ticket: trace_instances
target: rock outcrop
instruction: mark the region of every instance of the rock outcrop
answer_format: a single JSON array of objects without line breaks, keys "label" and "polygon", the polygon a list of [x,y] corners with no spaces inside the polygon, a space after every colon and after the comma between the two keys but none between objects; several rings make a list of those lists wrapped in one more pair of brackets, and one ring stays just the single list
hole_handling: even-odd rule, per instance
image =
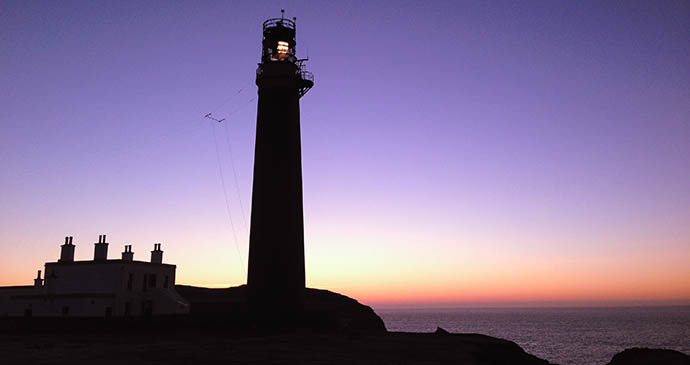
[{"label": "rock outcrop", "polygon": [[[347,331],[371,331],[386,332],[385,325],[381,318],[368,306],[364,305],[349,297],[326,290],[307,288],[305,294],[305,312],[298,322],[300,327]],[[235,287],[215,289],[180,285],[176,285],[176,291],[192,304],[190,314],[193,320],[205,321],[212,320],[215,324],[241,326],[250,324],[246,302],[247,289],[245,285]]]},{"label": "rock outcrop", "polygon": [[627,349],[613,356],[612,360],[607,365],[690,365],[690,356],[674,350],[662,349],[638,348],[630,348],[632,349]]}]

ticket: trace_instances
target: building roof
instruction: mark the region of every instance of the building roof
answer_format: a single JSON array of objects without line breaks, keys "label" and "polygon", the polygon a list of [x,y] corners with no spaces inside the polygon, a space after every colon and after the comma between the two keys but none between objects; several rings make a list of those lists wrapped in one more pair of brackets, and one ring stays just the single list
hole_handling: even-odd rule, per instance
[{"label": "building roof", "polygon": [[19,285],[17,286],[0,286],[0,290],[25,289],[35,288],[34,287],[33,285]]},{"label": "building roof", "polygon": [[110,264],[129,265],[142,265],[155,266],[170,267],[174,268],[177,266],[173,264],[157,263],[153,263],[146,261],[125,260],[119,259],[110,259],[108,260],[97,260],[99,261],[91,260],[74,261],[68,262],[64,261],[54,262],[46,262],[45,264],[46,266],[53,265],[61,265],[59,266],[68,265],[106,265]]}]

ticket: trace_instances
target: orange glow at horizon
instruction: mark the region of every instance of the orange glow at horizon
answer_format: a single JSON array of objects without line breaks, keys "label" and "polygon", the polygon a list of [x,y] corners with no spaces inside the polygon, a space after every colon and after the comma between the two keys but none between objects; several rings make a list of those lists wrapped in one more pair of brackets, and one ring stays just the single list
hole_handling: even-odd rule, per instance
[{"label": "orange glow at horizon", "polygon": [[[351,252],[340,252],[338,262],[321,257],[307,257],[307,286],[331,290],[353,297],[365,304],[384,306],[409,303],[431,306],[450,303],[513,302],[631,301],[646,300],[690,300],[690,271],[686,264],[690,259],[687,251],[662,253],[656,256],[633,255],[615,259],[594,257],[583,260],[550,258],[542,261],[538,258],[528,259],[506,255],[488,262],[480,256],[476,263],[466,262],[456,265],[448,261],[417,265],[407,264],[404,255],[391,262],[382,261],[374,251],[369,257],[356,260]],[[218,260],[197,257],[191,261],[179,254],[170,257],[171,262],[178,264],[177,283],[213,287],[225,287],[245,284],[245,275],[238,266],[226,263],[237,263],[230,249],[218,255],[226,259]],[[5,266],[0,285],[29,285],[35,274],[35,268],[28,269],[16,259]],[[217,275],[230,267],[232,271]],[[42,265],[37,262],[33,266],[40,269]],[[653,267],[648,262],[656,262]]]},{"label": "orange glow at horizon", "polygon": [[[338,228],[311,231],[306,240],[306,270],[308,286],[338,292],[354,298],[362,303],[380,307],[411,306],[429,307],[461,305],[465,303],[572,302],[624,302],[680,300],[690,304],[690,248],[685,245],[682,232],[669,232],[666,237],[655,234],[657,244],[645,244],[646,238],[620,243],[620,247],[603,247],[593,252],[586,249],[562,249],[570,244],[561,242],[550,249],[519,241],[503,242],[508,238],[474,235],[468,231],[461,242],[443,239],[451,234],[429,235],[425,238],[389,233],[395,230],[384,228],[379,231],[363,226],[347,235],[339,234]],[[212,287],[240,286],[246,282],[246,245],[240,245],[240,257],[235,246],[223,234],[221,229],[220,233],[190,233],[163,238],[164,261],[178,265],[176,283]],[[46,250],[26,250],[14,252],[0,272],[0,285],[29,285],[44,262],[55,261],[59,254],[59,239]],[[92,241],[76,236],[76,260],[90,260],[93,254]],[[112,236],[109,258],[119,257],[119,241],[130,242],[129,238]],[[134,244],[135,260],[148,260],[148,245]],[[153,242],[155,235],[141,231],[138,235]],[[213,232],[219,229],[205,227],[199,231]],[[37,237],[32,241],[43,242],[45,238]]]},{"label": "orange glow at horizon", "polygon": [[316,266],[320,270],[330,270],[330,275],[308,275],[308,284],[314,287],[331,289],[347,294],[365,303],[380,305],[415,303],[430,305],[442,303],[515,302],[623,302],[681,300],[690,303],[690,250],[681,248],[661,250],[655,253],[631,250],[615,257],[602,254],[574,255],[566,258],[552,254],[528,255],[524,253],[507,250],[497,254],[475,251],[472,259],[456,260],[463,255],[444,255],[426,259],[423,254],[411,252],[398,252],[387,260],[382,253],[373,248],[366,257],[360,258],[341,256],[339,262],[342,271],[334,272],[334,264]]}]

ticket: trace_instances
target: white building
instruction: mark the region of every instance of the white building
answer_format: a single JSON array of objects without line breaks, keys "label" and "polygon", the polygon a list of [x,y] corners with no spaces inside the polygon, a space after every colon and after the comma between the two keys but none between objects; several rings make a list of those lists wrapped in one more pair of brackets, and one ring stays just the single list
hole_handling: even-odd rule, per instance
[{"label": "white building", "polygon": [[100,235],[94,249],[94,259],[87,261],[74,261],[75,246],[72,242],[72,237],[66,237],[61,249],[60,259],[56,262],[45,263],[45,280],[41,279],[40,269],[33,286],[0,287],[0,316],[63,316],[86,317],[108,317],[143,316],[169,314],[183,314],[189,312],[189,303],[175,291],[175,265],[161,263],[163,252],[159,243],[154,245],[150,262],[134,260],[131,245],[126,245],[121,259],[107,259],[108,247],[105,235]]}]

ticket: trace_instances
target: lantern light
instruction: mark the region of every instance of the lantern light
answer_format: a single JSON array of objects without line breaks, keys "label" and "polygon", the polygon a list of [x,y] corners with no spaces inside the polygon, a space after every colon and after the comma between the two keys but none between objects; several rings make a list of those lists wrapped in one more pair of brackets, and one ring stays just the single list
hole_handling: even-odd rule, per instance
[{"label": "lantern light", "polygon": [[279,54],[287,54],[287,53],[289,49],[289,43],[284,41],[278,41],[277,50]]}]

